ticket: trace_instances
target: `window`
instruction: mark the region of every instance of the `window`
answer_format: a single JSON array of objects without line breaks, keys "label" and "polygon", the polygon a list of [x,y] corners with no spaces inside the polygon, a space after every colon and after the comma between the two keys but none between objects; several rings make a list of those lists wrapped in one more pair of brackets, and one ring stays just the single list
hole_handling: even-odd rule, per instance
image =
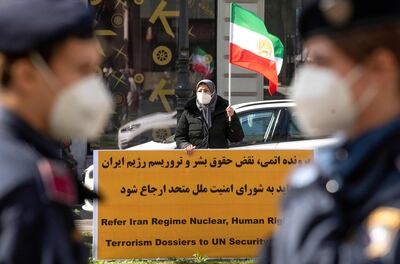
[{"label": "window", "polygon": [[298,127],[296,123],[296,113],[292,111],[287,111],[289,115],[288,125],[287,138],[288,141],[297,140],[301,140],[305,139],[304,135],[303,134]]},{"label": "window", "polygon": [[[94,9],[96,16],[96,37],[98,41],[98,49],[105,62],[99,70],[103,75],[109,89],[113,95],[116,107],[115,112],[99,141],[91,142],[91,148],[117,148],[117,132],[121,126],[139,118],[157,112],[174,112],[176,103],[175,90],[177,83],[177,73],[176,64],[178,49],[179,5],[184,1],[174,0],[130,1],[88,0],[89,5]],[[200,79],[207,78],[216,81],[216,0],[187,0],[189,21],[188,29],[190,54],[189,63],[190,68],[189,79],[189,86],[193,87]],[[153,133],[140,135],[133,143],[137,144],[153,140],[160,141],[165,139],[171,132],[158,130]]]},{"label": "window", "polygon": [[[304,60],[302,51],[303,45],[298,29],[298,21],[303,6],[308,0],[294,0],[290,1],[272,0],[270,1],[265,1],[265,23],[268,31],[279,38],[282,42],[284,46],[284,61],[279,77],[279,82],[281,87],[287,87],[291,82],[294,76],[294,73],[296,69]],[[283,99],[288,92],[283,89],[271,97],[266,89],[264,92],[264,100],[275,99]],[[268,81],[264,79],[266,85],[268,85]]]},{"label": "window", "polygon": [[239,117],[243,131],[245,136],[241,144],[242,145],[251,145],[256,144],[263,143],[267,142],[269,138],[272,138],[272,136],[277,117],[275,111],[271,109],[271,110],[260,111],[256,112],[252,112],[240,113]]}]

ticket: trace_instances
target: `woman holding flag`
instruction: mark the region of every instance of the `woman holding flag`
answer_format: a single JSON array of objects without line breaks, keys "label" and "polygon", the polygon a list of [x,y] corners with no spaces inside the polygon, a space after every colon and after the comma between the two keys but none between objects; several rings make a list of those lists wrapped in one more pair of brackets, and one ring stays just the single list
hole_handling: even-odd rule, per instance
[{"label": "woman holding flag", "polygon": [[215,85],[211,80],[206,79],[199,81],[196,87],[196,97],[192,99],[187,103],[177,126],[175,139],[178,148],[185,149],[190,156],[194,149],[221,148],[229,148],[229,142],[240,142],[244,136],[242,128],[239,119],[232,108],[225,99],[217,95],[217,90]]}]

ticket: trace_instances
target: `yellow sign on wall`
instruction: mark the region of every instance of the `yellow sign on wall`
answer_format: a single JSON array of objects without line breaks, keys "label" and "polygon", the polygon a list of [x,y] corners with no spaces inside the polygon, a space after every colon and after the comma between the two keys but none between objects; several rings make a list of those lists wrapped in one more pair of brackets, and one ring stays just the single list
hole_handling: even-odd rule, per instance
[{"label": "yellow sign on wall", "polygon": [[95,229],[94,240],[94,256],[99,259],[152,258],[183,258],[192,257],[195,252],[205,256],[219,258],[255,257],[264,243],[268,243],[268,238],[281,221],[278,215],[278,205],[280,197],[287,192],[286,177],[295,166],[309,163],[313,157],[312,151],[303,150],[295,151],[282,151],[258,150],[254,151],[224,150],[197,150],[190,157],[183,151],[99,151],[95,153],[95,188],[99,190],[104,199],[95,205],[94,218]]}]

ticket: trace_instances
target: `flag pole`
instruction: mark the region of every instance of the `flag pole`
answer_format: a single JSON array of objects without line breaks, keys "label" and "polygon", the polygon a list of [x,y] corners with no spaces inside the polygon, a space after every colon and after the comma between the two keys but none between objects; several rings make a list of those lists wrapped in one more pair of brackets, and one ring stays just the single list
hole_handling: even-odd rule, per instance
[{"label": "flag pole", "polygon": [[[228,98],[229,106],[231,106],[231,52],[232,34],[232,3],[230,3],[230,15],[229,32],[229,58],[228,75]],[[231,122],[231,116],[229,116],[229,122]]]}]

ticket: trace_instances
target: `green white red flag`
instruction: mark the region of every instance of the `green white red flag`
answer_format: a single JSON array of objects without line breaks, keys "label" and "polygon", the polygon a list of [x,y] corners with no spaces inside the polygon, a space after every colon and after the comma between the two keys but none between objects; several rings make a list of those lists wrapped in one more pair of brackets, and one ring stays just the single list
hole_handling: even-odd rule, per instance
[{"label": "green white red flag", "polygon": [[230,63],[259,73],[266,77],[270,81],[269,92],[272,96],[277,91],[278,83],[278,76],[282,67],[284,48],[282,43],[279,38],[269,33],[266,28],[263,21],[252,12],[245,9],[236,3],[232,3],[231,9],[230,32]]},{"label": "green white red flag", "polygon": [[196,47],[193,52],[191,58],[193,71],[197,72],[201,74],[203,78],[205,78],[209,79],[214,70],[214,65],[213,60],[211,55],[206,53],[202,48]]}]

